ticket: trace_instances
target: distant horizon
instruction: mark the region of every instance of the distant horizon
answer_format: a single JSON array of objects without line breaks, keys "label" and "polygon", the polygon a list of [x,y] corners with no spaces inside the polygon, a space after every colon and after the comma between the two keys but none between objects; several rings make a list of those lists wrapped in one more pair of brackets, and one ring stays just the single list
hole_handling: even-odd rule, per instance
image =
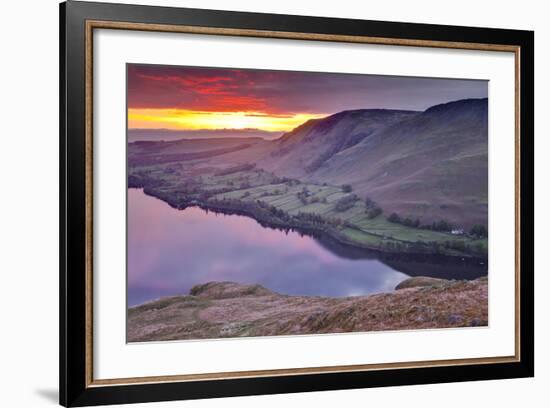
[{"label": "distant horizon", "polygon": [[134,129],[128,129],[128,142],[143,141],[170,141],[183,139],[190,140],[226,138],[245,138],[249,139],[260,138],[264,140],[276,140],[282,136],[285,132],[275,131],[265,131],[258,129],[252,129],[248,128],[242,129],[195,129],[191,130],[183,129],[172,129],[162,128],[152,129],[136,128]]},{"label": "distant horizon", "polygon": [[[273,141],[278,139],[286,133],[296,128],[294,127],[288,131],[272,131],[255,128],[226,128],[204,129],[181,129],[159,128],[128,128],[128,141],[131,143],[137,141],[162,141],[211,139],[227,137],[242,138],[260,138],[267,141]],[[479,98],[467,98],[443,102],[429,107],[423,111],[407,110],[407,111],[420,113],[436,106],[471,99],[488,99],[488,97],[483,97]],[[369,108],[365,109],[357,109],[347,110],[326,114],[328,115],[315,119],[323,119],[346,111],[363,110],[400,110],[398,109],[376,108]],[[297,127],[306,122],[302,122],[296,126]],[[169,135],[167,139],[161,137]],[[158,135],[153,133],[160,133]]]},{"label": "distant horizon", "polygon": [[210,131],[252,131],[270,134],[287,132],[309,120],[323,118],[342,111],[365,109],[379,109],[423,111],[432,106],[464,99],[488,98],[487,81],[477,80],[408,77],[377,75],[223,68],[128,64],[128,130],[137,131],[205,132]]}]

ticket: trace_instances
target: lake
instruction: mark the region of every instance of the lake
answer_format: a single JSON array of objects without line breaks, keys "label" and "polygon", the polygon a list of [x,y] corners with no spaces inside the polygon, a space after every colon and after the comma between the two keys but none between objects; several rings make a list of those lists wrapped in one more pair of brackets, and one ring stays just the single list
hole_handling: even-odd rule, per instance
[{"label": "lake", "polygon": [[422,275],[471,279],[487,274],[487,265],[476,260],[455,260],[433,257],[392,256],[341,245],[325,237],[316,238],[293,231],[285,231],[264,227],[251,218],[239,215],[227,215],[192,207],[182,210],[175,209],[159,199],[145,195],[141,189],[128,189],[128,305],[132,306],[166,296],[187,294],[194,285],[214,281],[231,281],[248,284],[260,284],[280,294],[343,297],[392,291],[398,283],[410,276]]}]

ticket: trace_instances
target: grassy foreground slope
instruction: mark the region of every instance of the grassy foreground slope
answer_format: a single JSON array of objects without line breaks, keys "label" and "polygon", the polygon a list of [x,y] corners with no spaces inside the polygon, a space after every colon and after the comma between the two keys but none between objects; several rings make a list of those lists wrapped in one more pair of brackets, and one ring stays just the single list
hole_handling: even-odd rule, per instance
[{"label": "grassy foreground slope", "polygon": [[229,282],[212,282],[193,287],[189,295],[168,297],[128,309],[128,341],[133,342],[233,337],[357,332],[475,326],[486,326],[488,321],[488,288],[486,279],[482,278],[472,281],[450,281],[431,279],[420,282],[419,278],[412,278],[417,282],[402,285],[403,289],[394,292],[364,296],[340,298],[293,296],[280,295],[259,285],[245,285]]}]

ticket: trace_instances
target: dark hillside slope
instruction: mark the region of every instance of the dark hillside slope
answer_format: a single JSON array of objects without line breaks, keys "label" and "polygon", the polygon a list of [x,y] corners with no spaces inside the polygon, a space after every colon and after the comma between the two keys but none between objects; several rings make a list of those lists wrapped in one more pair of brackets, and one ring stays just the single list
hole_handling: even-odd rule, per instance
[{"label": "dark hillside slope", "polygon": [[[286,137],[298,139],[292,145],[290,140],[283,141],[278,151],[272,153],[271,158],[277,159],[277,163],[269,163],[269,168],[282,175],[301,176],[311,181],[333,184],[351,184],[360,196],[369,196],[380,204],[387,216],[394,211],[403,217],[417,218],[426,223],[441,219],[445,219],[461,227],[467,228],[476,223],[487,225],[488,99],[467,99],[435,106],[421,113],[397,113],[384,117],[378,115],[367,119],[362,114],[348,115],[343,123],[333,124],[335,115],[310,125],[305,132],[301,131]],[[366,134],[357,142],[347,146],[348,140],[354,140],[355,130],[360,130]],[[335,146],[340,147],[322,162],[316,160],[323,157]],[[324,146],[327,140],[331,141],[328,148]],[[285,145],[291,145],[291,149],[284,150]],[[333,139],[340,140],[337,144]]]},{"label": "dark hillside slope", "polygon": [[279,140],[274,142],[273,149],[262,163],[264,168],[288,176],[300,178],[312,174],[319,169],[336,154],[354,146],[390,125],[394,124],[417,114],[416,112],[378,109],[343,111],[325,118],[311,120],[282,136]]}]

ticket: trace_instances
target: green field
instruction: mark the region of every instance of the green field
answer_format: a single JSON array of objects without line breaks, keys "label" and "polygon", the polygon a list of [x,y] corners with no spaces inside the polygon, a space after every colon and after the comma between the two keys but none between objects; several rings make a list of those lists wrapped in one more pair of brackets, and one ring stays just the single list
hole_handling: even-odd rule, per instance
[{"label": "green field", "polygon": [[[263,170],[256,169],[226,173],[212,167],[202,167],[192,163],[184,164],[162,164],[129,168],[129,176],[155,181],[154,191],[165,197],[180,197],[189,196],[196,197],[203,204],[208,204],[208,200],[230,200],[246,203],[254,203],[261,202],[282,211],[291,216],[302,214],[316,214],[339,225],[336,232],[341,241],[357,245],[388,250],[399,250],[402,246],[421,245],[428,246],[430,252],[439,252],[452,255],[470,254],[487,256],[487,239],[474,239],[466,235],[453,235],[449,233],[404,226],[387,220],[388,214],[383,213],[370,220],[364,197],[353,198],[354,192],[344,192],[342,186],[309,183],[291,179],[283,179]],[[339,209],[337,205],[342,199],[350,201],[349,208]]]}]

